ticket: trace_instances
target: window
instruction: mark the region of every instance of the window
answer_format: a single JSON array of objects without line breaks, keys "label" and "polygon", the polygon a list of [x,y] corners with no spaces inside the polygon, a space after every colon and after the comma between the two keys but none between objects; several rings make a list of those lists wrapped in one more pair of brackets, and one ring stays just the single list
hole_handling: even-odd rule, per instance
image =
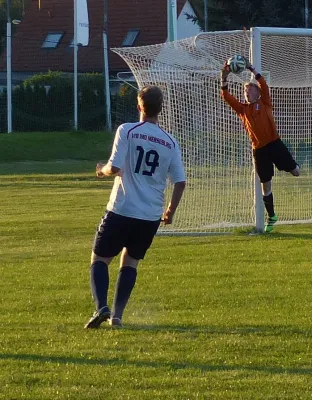
[{"label": "window", "polygon": [[132,46],[133,46],[134,43],[136,39],[139,34],[139,29],[131,29],[133,30],[129,30],[122,44],[123,47]]},{"label": "window", "polygon": [[42,45],[42,48],[47,48],[54,49],[58,46],[63,35],[63,33],[48,33]]}]

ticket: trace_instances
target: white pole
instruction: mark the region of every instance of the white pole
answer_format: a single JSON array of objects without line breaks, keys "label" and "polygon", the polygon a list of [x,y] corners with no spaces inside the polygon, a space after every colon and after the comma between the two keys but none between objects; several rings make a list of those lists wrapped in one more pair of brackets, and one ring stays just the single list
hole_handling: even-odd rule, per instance
[{"label": "white pole", "polygon": [[[258,232],[264,232],[264,205],[263,200],[260,180],[254,165],[254,180],[255,184],[254,193],[255,220],[256,230]],[[254,66],[257,71],[261,73],[261,31],[257,28],[251,28],[251,62]]]},{"label": "white pole", "polygon": [[10,12],[10,0],[7,0],[7,132],[10,133],[12,132],[12,72],[11,57],[12,45],[11,41],[12,35],[12,26]]},{"label": "white pole", "polygon": [[310,27],[309,29],[303,28],[278,28],[260,27],[252,28],[254,29],[258,29],[261,33],[261,35],[265,35],[284,36],[303,36],[303,37],[307,36],[311,37],[312,35],[312,30]]},{"label": "white pole", "polygon": [[110,87],[109,76],[109,70],[108,53],[107,30],[107,22],[108,14],[107,10],[108,6],[107,4],[107,0],[104,0],[104,15],[103,38],[103,44],[104,66],[104,88],[105,92],[106,114],[106,128],[108,131],[112,131],[111,110]]},{"label": "white pole", "polygon": [[304,12],[305,18],[305,28],[308,28],[309,24],[309,9],[308,0],[305,0],[305,8]]},{"label": "white pole", "polygon": [[167,31],[168,41],[176,41],[177,39],[177,0],[167,0]]},{"label": "white pole", "polygon": [[78,54],[77,33],[77,0],[74,0],[74,126],[75,130],[78,130]]},{"label": "white pole", "polygon": [[108,55],[107,34],[104,30],[103,35],[104,57],[104,88],[105,92],[106,112],[106,127],[108,131],[112,131],[111,112],[110,91],[109,76]]},{"label": "white pole", "polygon": [[204,0],[204,29],[206,33],[208,30],[208,0]]}]

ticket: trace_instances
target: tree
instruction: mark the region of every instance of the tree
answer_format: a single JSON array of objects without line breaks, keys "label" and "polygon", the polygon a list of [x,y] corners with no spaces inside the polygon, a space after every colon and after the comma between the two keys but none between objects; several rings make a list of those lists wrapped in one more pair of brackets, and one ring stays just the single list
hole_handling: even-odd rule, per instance
[{"label": "tree", "polygon": [[[288,27],[304,27],[304,17],[303,13],[304,7],[304,0],[274,0],[208,0],[208,30],[212,31],[217,30],[228,30],[241,29],[245,27],[249,28],[253,26]],[[196,16],[189,16],[189,18],[200,25],[203,30],[204,24],[204,0],[191,0]]]},{"label": "tree", "polygon": [[[5,48],[6,42],[6,35],[7,13],[7,0],[0,0],[0,52]],[[11,19],[22,19],[26,9],[29,5],[31,1],[32,0],[10,0],[11,8],[10,6]]]}]

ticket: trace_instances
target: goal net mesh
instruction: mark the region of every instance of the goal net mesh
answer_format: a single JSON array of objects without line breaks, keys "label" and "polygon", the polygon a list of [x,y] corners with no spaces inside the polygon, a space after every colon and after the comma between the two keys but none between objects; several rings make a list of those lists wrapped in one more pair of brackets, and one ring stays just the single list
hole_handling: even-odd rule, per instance
[{"label": "goal net mesh", "polygon": [[[234,54],[240,54],[250,57],[250,31],[234,31],[230,32],[202,33],[198,36],[174,42],[150,46],[112,49],[128,64],[140,87],[149,84],[155,84],[162,88],[165,97],[163,111],[160,116],[160,125],[175,136],[179,142],[187,175],[187,188],[172,225],[160,231],[174,234],[209,233],[230,231],[236,228],[250,227],[255,225],[255,199],[254,181],[255,177],[252,159],[251,143],[237,116],[220,97],[219,75],[224,61]],[[312,207],[310,188],[310,171],[312,142],[311,137],[312,93],[311,72],[309,67],[312,63],[312,38],[273,36],[262,36],[262,71],[270,86],[278,130],[281,136],[302,168],[302,177],[295,178],[284,172],[276,171],[273,186],[276,208],[280,223],[290,223],[311,221]],[[243,83],[251,79],[249,71],[238,75],[230,74],[230,92],[243,102]],[[172,189],[169,184],[167,192],[167,200]]]}]

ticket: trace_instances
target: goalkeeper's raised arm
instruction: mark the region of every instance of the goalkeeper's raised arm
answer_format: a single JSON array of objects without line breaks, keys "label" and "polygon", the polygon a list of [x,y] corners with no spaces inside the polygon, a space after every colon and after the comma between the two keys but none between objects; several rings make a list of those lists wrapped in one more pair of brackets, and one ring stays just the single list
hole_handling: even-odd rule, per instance
[{"label": "goalkeeper's raised arm", "polygon": [[260,95],[262,100],[267,106],[272,107],[272,105],[269,88],[265,79],[264,78],[256,69],[245,56],[245,60],[246,64],[246,69],[248,69],[254,76],[257,81]]},{"label": "goalkeeper's raised arm", "polygon": [[240,115],[243,111],[243,104],[237,100],[234,96],[229,93],[228,88],[228,84],[227,79],[230,73],[230,71],[229,66],[225,63],[221,71],[220,77],[221,83],[221,96],[237,114]]},{"label": "goalkeeper's raised arm", "polygon": [[246,64],[246,69],[248,69],[251,73],[255,75],[255,77],[260,73],[258,72],[257,72],[255,68],[246,57],[244,57]]}]

